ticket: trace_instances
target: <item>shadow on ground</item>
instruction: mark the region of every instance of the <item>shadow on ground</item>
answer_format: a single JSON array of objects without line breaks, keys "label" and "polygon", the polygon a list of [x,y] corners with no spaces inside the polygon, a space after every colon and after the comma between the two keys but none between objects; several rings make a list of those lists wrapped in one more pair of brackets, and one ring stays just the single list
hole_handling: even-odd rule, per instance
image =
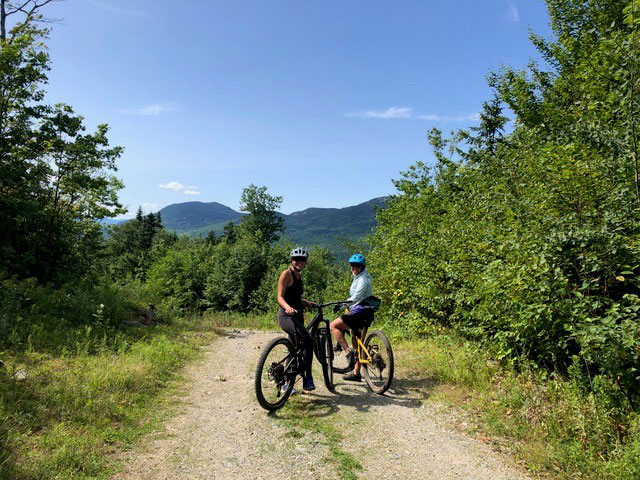
[{"label": "shadow on ground", "polygon": [[[324,417],[332,415],[340,411],[343,406],[354,407],[358,412],[368,412],[372,407],[391,406],[410,408],[420,408],[425,400],[430,397],[439,382],[433,378],[426,378],[403,378],[395,379],[390,389],[382,395],[372,393],[364,381],[359,383],[348,383],[339,381],[335,387],[334,393],[323,391],[316,391],[302,394],[307,404],[311,407],[307,412],[308,417]],[[278,418],[286,419],[291,413],[284,411],[276,411],[269,415]]]}]

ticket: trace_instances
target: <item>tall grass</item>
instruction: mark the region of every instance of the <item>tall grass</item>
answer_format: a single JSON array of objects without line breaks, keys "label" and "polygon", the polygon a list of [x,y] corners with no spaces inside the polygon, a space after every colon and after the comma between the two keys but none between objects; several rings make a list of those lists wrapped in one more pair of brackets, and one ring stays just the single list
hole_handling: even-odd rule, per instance
[{"label": "tall grass", "polygon": [[107,285],[68,285],[61,289],[42,287],[30,282],[4,280],[0,301],[0,361],[0,479],[106,478],[113,473],[115,466],[109,454],[127,447],[151,428],[163,408],[157,408],[163,391],[182,365],[198,354],[198,346],[212,336],[213,323],[199,318],[179,319],[160,316],[161,324],[149,327],[126,327],[123,321],[135,319],[136,305],[139,301],[135,288],[121,289]]},{"label": "tall grass", "polygon": [[566,377],[554,375],[521,362],[517,365],[495,362],[487,350],[446,330],[439,330],[421,339],[410,338],[396,331],[394,337],[394,347],[398,350],[400,362],[410,365],[416,373],[431,378],[441,386],[435,389],[444,397],[468,411],[477,422],[476,429],[510,448],[516,456],[521,459],[530,471],[560,479],[580,478],[591,479],[623,479],[640,478],[640,416],[616,384],[602,377],[585,378],[578,367],[572,368]]}]

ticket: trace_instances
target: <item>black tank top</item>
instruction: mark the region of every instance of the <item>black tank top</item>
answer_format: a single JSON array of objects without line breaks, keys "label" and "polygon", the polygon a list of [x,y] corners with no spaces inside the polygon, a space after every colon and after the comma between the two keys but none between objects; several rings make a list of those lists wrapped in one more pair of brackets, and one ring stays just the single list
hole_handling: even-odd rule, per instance
[{"label": "black tank top", "polygon": [[295,272],[291,272],[293,283],[285,289],[283,297],[286,303],[296,310],[302,310],[302,303],[301,299],[303,291],[303,284],[301,278],[296,278]]}]

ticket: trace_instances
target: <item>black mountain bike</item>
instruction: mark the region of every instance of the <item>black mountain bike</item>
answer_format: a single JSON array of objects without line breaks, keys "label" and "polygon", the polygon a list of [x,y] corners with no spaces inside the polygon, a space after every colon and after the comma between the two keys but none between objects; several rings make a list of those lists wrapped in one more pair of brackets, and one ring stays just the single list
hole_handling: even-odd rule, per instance
[{"label": "black mountain bike", "polygon": [[[304,376],[304,364],[302,354],[302,347],[296,336],[294,345],[288,337],[279,337],[272,340],[263,350],[258,360],[255,377],[255,390],[257,399],[260,405],[267,410],[274,411],[282,407],[286,402],[290,395],[298,375]],[[334,387],[333,376],[333,348],[331,334],[329,330],[329,321],[323,317],[323,307],[341,304],[341,301],[315,305],[317,312],[306,328],[312,336],[314,353],[322,368],[324,382],[328,390],[333,391]]]}]

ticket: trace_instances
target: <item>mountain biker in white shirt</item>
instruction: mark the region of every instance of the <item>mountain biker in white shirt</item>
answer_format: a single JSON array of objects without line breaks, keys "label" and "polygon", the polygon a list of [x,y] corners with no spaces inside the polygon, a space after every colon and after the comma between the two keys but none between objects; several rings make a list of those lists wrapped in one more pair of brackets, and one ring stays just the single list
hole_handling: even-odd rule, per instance
[{"label": "mountain biker in white shirt", "polygon": [[[349,363],[356,352],[347,343],[344,337],[344,331],[349,329],[354,330],[369,326],[373,319],[373,310],[369,308],[365,308],[363,304],[366,299],[372,295],[372,278],[365,266],[365,257],[358,253],[353,255],[349,258],[349,262],[353,279],[350,289],[350,296],[344,303],[350,303],[349,313],[343,315],[333,320],[330,325],[331,333],[345,353]],[[356,362],[353,372],[348,373],[344,377],[345,380],[358,382],[361,381],[360,368],[360,363]]]}]

